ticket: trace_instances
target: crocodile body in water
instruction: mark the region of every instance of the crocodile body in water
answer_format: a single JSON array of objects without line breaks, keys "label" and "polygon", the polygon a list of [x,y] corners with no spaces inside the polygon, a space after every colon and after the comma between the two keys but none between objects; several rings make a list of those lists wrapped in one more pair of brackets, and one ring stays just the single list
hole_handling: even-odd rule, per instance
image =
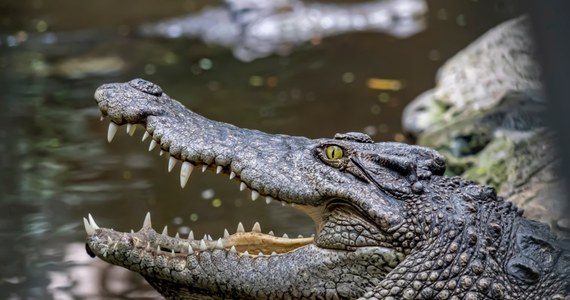
[{"label": "crocodile body in water", "polygon": [[157,146],[170,155],[169,169],[181,161],[181,186],[185,185],[193,168],[200,167],[224,174],[252,191],[252,198],[266,197],[267,201],[279,201],[294,205],[311,216],[316,226],[315,238],[287,238],[261,233],[258,223],[247,233],[242,228],[217,240],[172,237],[153,231],[149,214],[139,232],[124,233],[99,227],[91,217],[84,219],[88,253],[110,263],[140,273],[152,286],[168,299],[216,298],[298,299],[303,298],[326,299],[352,298],[379,299],[569,299],[570,287],[568,283],[570,260],[567,244],[554,236],[546,225],[522,218],[522,212],[511,203],[497,197],[494,190],[457,177],[444,177],[445,161],[435,150],[396,143],[375,143],[366,135],[359,133],[338,134],[331,140],[268,134],[206,119],[192,112],[165,94],[158,85],[137,78],[130,82],[102,85],[95,94],[100,110],[110,121],[108,140],[112,139],[119,125],[126,125],[131,134],[135,124],[145,126],[145,137],[152,136],[151,149]]}]

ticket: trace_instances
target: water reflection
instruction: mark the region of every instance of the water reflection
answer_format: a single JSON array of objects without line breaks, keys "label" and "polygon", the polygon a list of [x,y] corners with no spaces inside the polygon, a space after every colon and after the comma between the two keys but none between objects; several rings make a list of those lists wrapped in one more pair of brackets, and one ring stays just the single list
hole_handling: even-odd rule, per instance
[{"label": "water reflection", "polygon": [[[272,56],[247,64],[237,61],[229,50],[185,40],[151,40],[129,37],[124,30],[144,21],[155,8],[143,6],[137,14],[124,8],[113,9],[114,23],[107,14],[92,15],[108,2],[85,3],[85,11],[78,12],[64,5],[55,7],[43,17],[25,22],[24,13],[37,8],[27,7],[5,11],[22,12],[9,17],[12,25],[0,28],[0,176],[0,236],[4,245],[0,253],[0,299],[149,299],[157,296],[140,277],[87,256],[83,244],[84,234],[80,221],[90,211],[102,226],[125,230],[138,229],[146,212],[151,210],[156,230],[167,224],[171,233],[221,236],[225,227],[232,232],[241,220],[248,229],[258,220],[264,231],[273,230],[276,234],[309,235],[313,232],[312,221],[292,208],[250,200],[250,194],[240,193],[238,185],[210,172],[193,174],[185,190],[179,189],[178,176],[167,172],[167,158],[158,156],[158,149],[148,154],[148,144],[139,142],[142,134],[140,128],[133,138],[121,130],[110,145],[105,141],[106,123],[101,122],[92,95],[96,87],[106,82],[126,81],[135,77],[143,77],[163,86],[167,93],[206,117],[268,132],[331,138],[336,132],[365,131],[376,140],[406,140],[400,132],[400,114],[407,101],[432,85],[433,76],[440,63],[488,28],[511,16],[497,11],[493,7],[466,1],[446,7],[446,20],[436,17],[442,6],[433,1],[427,31],[407,40],[398,40],[386,35],[370,32],[333,37],[320,44],[301,49],[287,57]],[[100,26],[51,33],[52,23],[69,17],[71,11]],[[397,80],[403,84],[398,90],[372,89],[379,82],[370,79]],[[462,27],[453,22],[461,12],[468,26]],[[174,13],[180,3],[173,0],[164,6]],[[86,20],[68,20],[67,29]],[[473,20],[485,20],[485,24],[469,27]]]}]

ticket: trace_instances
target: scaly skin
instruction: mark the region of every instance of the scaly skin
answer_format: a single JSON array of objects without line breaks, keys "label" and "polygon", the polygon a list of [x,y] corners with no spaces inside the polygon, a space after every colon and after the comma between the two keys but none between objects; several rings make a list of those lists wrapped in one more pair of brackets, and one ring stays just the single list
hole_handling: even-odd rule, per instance
[{"label": "scaly skin", "polygon": [[262,233],[256,225],[249,233],[241,229],[216,241],[185,239],[158,234],[151,228],[149,216],[140,232],[128,234],[98,227],[92,219],[84,221],[87,233],[87,250],[91,255],[142,274],[161,294],[170,299],[217,298],[297,299],[301,298],[434,299],[564,299],[570,295],[567,279],[570,258],[564,244],[551,234],[547,226],[522,218],[520,210],[496,196],[494,190],[459,178],[444,177],[445,164],[441,156],[431,149],[395,143],[375,143],[366,135],[357,133],[337,134],[334,139],[312,139],[263,133],[209,120],[188,110],[162,92],[161,88],[147,81],[136,79],[127,83],[103,85],[94,93],[101,112],[111,120],[109,139],[113,136],[116,125],[142,124],[158,146],[173,157],[170,161],[182,161],[181,184],[185,184],[187,170],[199,165],[227,174],[252,190],[252,197],[263,196],[297,206],[310,215],[316,223],[316,238],[278,238]]}]

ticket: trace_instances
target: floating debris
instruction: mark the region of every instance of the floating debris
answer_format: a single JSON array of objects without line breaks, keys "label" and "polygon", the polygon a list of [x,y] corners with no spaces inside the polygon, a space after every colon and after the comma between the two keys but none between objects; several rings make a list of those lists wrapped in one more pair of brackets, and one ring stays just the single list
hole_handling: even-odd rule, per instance
[{"label": "floating debris", "polygon": [[403,85],[401,81],[392,79],[373,78],[369,78],[367,82],[367,87],[371,89],[380,90],[386,90],[397,91],[403,88]]}]

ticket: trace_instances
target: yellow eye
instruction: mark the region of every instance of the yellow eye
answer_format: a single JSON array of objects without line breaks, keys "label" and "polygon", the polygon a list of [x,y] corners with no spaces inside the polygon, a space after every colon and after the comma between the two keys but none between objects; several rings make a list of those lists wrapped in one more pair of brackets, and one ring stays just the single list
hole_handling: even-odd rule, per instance
[{"label": "yellow eye", "polygon": [[335,160],[341,159],[343,156],[343,151],[340,147],[332,145],[326,148],[326,154],[328,159]]}]

